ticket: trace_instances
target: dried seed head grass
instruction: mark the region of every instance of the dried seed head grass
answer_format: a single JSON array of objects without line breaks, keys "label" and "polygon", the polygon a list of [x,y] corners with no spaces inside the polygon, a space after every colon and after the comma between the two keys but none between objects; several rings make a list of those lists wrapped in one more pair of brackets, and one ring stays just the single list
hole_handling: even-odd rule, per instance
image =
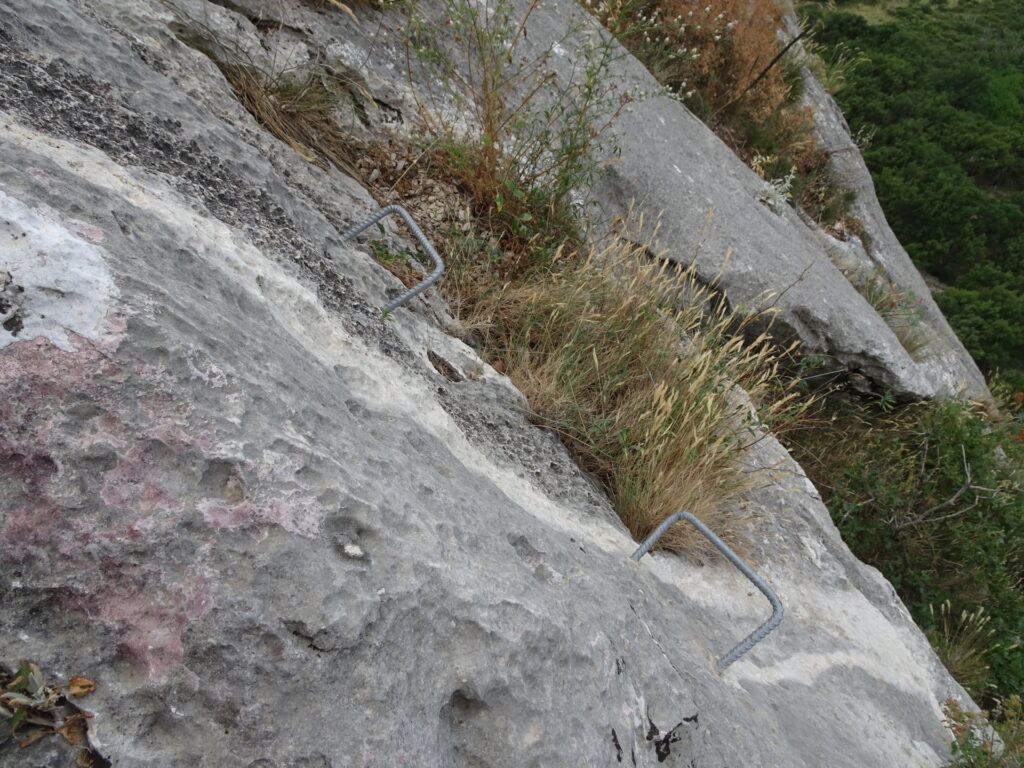
[{"label": "dried seed head grass", "polygon": [[[620,515],[638,541],[648,535],[662,520],[682,508],[694,512],[739,552],[747,550],[746,522],[729,513],[729,502],[757,482],[757,475],[744,471],[740,461],[743,452],[764,435],[763,424],[793,406],[794,392],[768,397],[780,381],[776,350],[766,333],[747,339],[752,322],[735,317],[691,271],[674,269],[651,260],[647,248],[621,238],[574,266],[572,257],[563,260],[567,267],[540,270],[530,278],[492,291],[476,302],[473,323],[484,330],[487,349],[527,397],[538,421],[558,433],[583,467],[602,482]],[[658,546],[702,559],[717,556],[708,543],[688,525],[676,525],[661,538]]]},{"label": "dried seed head grass", "polygon": [[991,685],[991,671],[985,657],[987,653],[994,649],[994,629],[989,626],[990,617],[982,606],[972,611],[962,610],[958,614],[953,611],[951,602],[947,600],[936,611],[933,605],[929,606],[929,613],[933,627],[927,631],[927,635],[936,653],[950,673],[974,698],[979,698]]},{"label": "dried seed head grass", "polygon": [[913,359],[920,361],[927,357],[932,338],[928,328],[924,323],[923,306],[921,300],[910,291],[901,288],[886,278],[877,276],[853,285],[893,331],[900,343]]},{"label": "dried seed head grass", "polygon": [[335,112],[348,87],[341,79],[325,70],[310,71],[304,74],[288,73],[271,76],[250,65],[218,62],[220,68],[231,85],[239,101],[268,131],[287,144],[307,161],[324,168],[331,164],[351,175],[356,176],[355,157],[356,143],[340,126]]}]

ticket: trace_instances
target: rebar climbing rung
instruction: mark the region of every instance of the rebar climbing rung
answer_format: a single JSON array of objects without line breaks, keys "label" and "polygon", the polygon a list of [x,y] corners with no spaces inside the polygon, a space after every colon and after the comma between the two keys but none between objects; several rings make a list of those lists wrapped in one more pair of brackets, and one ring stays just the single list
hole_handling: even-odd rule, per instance
[{"label": "rebar climbing rung", "polygon": [[388,215],[395,214],[401,217],[435,265],[434,270],[422,281],[385,306],[384,311],[389,312],[401,306],[422,292],[439,279],[445,268],[444,262],[407,211],[399,205],[389,205],[378,210],[367,219],[351,227],[340,235],[342,240],[348,240],[353,238]]},{"label": "rebar climbing rung", "polygon": [[716,663],[716,669],[721,672],[747,652],[777,627],[783,619],[784,609],[777,595],[742,559],[697,517],[685,510],[674,514],[662,522],[633,553],[632,559],[638,562],[654,545],[663,533],[675,523],[682,519],[687,520],[702,534],[749,580],[765,595],[772,607],[772,615]]}]

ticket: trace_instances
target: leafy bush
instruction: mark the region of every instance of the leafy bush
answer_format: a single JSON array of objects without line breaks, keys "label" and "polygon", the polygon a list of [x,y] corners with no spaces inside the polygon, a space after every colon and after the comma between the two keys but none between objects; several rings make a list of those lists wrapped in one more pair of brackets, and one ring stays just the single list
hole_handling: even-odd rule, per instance
[{"label": "leafy bush", "polygon": [[[959,654],[967,644],[992,671],[982,681],[976,676],[980,665],[972,662],[963,682],[976,691],[1010,695],[1024,689],[1024,657],[1019,646],[1024,627],[1024,497],[1020,492],[1024,475],[1024,443],[1020,443],[1020,404],[1011,402],[1009,411],[1013,416],[994,422],[981,411],[963,403],[920,403],[896,407],[890,399],[868,406],[839,392],[827,401],[825,429],[796,432],[789,437],[794,453],[824,497],[843,536],[858,557],[879,568],[893,584],[920,625]],[[964,635],[949,619],[966,611],[968,617],[982,608],[986,617],[984,641]],[[944,614],[931,608],[949,601]]]}]

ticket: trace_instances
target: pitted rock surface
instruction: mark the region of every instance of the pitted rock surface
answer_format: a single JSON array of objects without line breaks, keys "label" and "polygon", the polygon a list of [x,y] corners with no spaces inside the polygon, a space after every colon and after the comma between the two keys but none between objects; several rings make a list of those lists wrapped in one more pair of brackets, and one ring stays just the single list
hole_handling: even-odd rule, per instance
[{"label": "pitted rock surface", "polygon": [[[339,233],[373,204],[353,179],[308,165],[240,110],[218,70],[180,38],[197,19],[256,55],[267,35],[249,17],[222,4],[87,0],[11,0],[0,7],[0,283],[5,328],[0,334],[0,649],[4,662],[30,657],[57,680],[82,674],[99,684],[87,701],[91,744],[115,766],[419,766],[430,768],[485,766],[938,766],[949,750],[940,702],[964,693],[946,673],[886,581],[849,554],[813,487],[776,441],[764,439],[748,460],[773,472],[741,505],[757,519],[755,565],[778,591],[788,611],[783,626],[721,676],[712,663],[766,616],[767,607],[751,585],[725,563],[698,565],[660,553],[633,564],[633,543],[605,500],[552,436],[528,424],[520,395],[468,347],[443,333],[419,304],[385,319],[377,309],[402,287]],[[293,47],[358,53],[362,43],[346,16],[284,2]],[[74,750],[54,736],[22,750],[0,741],[0,764],[14,767],[72,765]],[[382,65],[365,80],[401,111],[401,91]],[[677,114],[672,125],[698,147],[710,142],[702,127]],[[738,205],[750,179],[724,193]],[[763,217],[754,198],[736,216]],[[773,237],[788,238],[797,225],[787,222]]]}]

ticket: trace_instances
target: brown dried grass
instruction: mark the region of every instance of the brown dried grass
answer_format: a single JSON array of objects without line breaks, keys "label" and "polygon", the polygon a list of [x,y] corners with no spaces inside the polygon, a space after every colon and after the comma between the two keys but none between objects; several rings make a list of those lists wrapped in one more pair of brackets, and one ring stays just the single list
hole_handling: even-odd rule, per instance
[{"label": "brown dried grass", "polygon": [[[642,540],[666,517],[683,508],[697,515],[734,548],[747,551],[747,522],[731,512],[729,503],[758,480],[740,464],[743,453],[764,436],[763,421],[770,422],[793,408],[796,395],[788,384],[779,395],[778,355],[766,332],[746,340],[752,319],[738,320],[692,272],[668,268],[651,261],[646,248],[625,240],[617,240],[576,266],[555,265],[521,281],[495,289],[477,300],[469,322],[483,330],[486,350],[527,397],[538,422],[558,433],[582,467],[601,481],[618,512],[636,539]],[[716,556],[707,540],[682,523],[665,533],[658,546],[702,559]],[[757,415],[750,402],[762,405]]]},{"label": "brown dried grass", "polygon": [[356,144],[340,125],[335,114],[344,86],[337,78],[323,71],[308,72],[302,75],[281,74],[272,77],[251,65],[216,62],[231,85],[240,103],[269,131],[309,162],[325,168],[330,164],[356,177],[355,154]]}]

